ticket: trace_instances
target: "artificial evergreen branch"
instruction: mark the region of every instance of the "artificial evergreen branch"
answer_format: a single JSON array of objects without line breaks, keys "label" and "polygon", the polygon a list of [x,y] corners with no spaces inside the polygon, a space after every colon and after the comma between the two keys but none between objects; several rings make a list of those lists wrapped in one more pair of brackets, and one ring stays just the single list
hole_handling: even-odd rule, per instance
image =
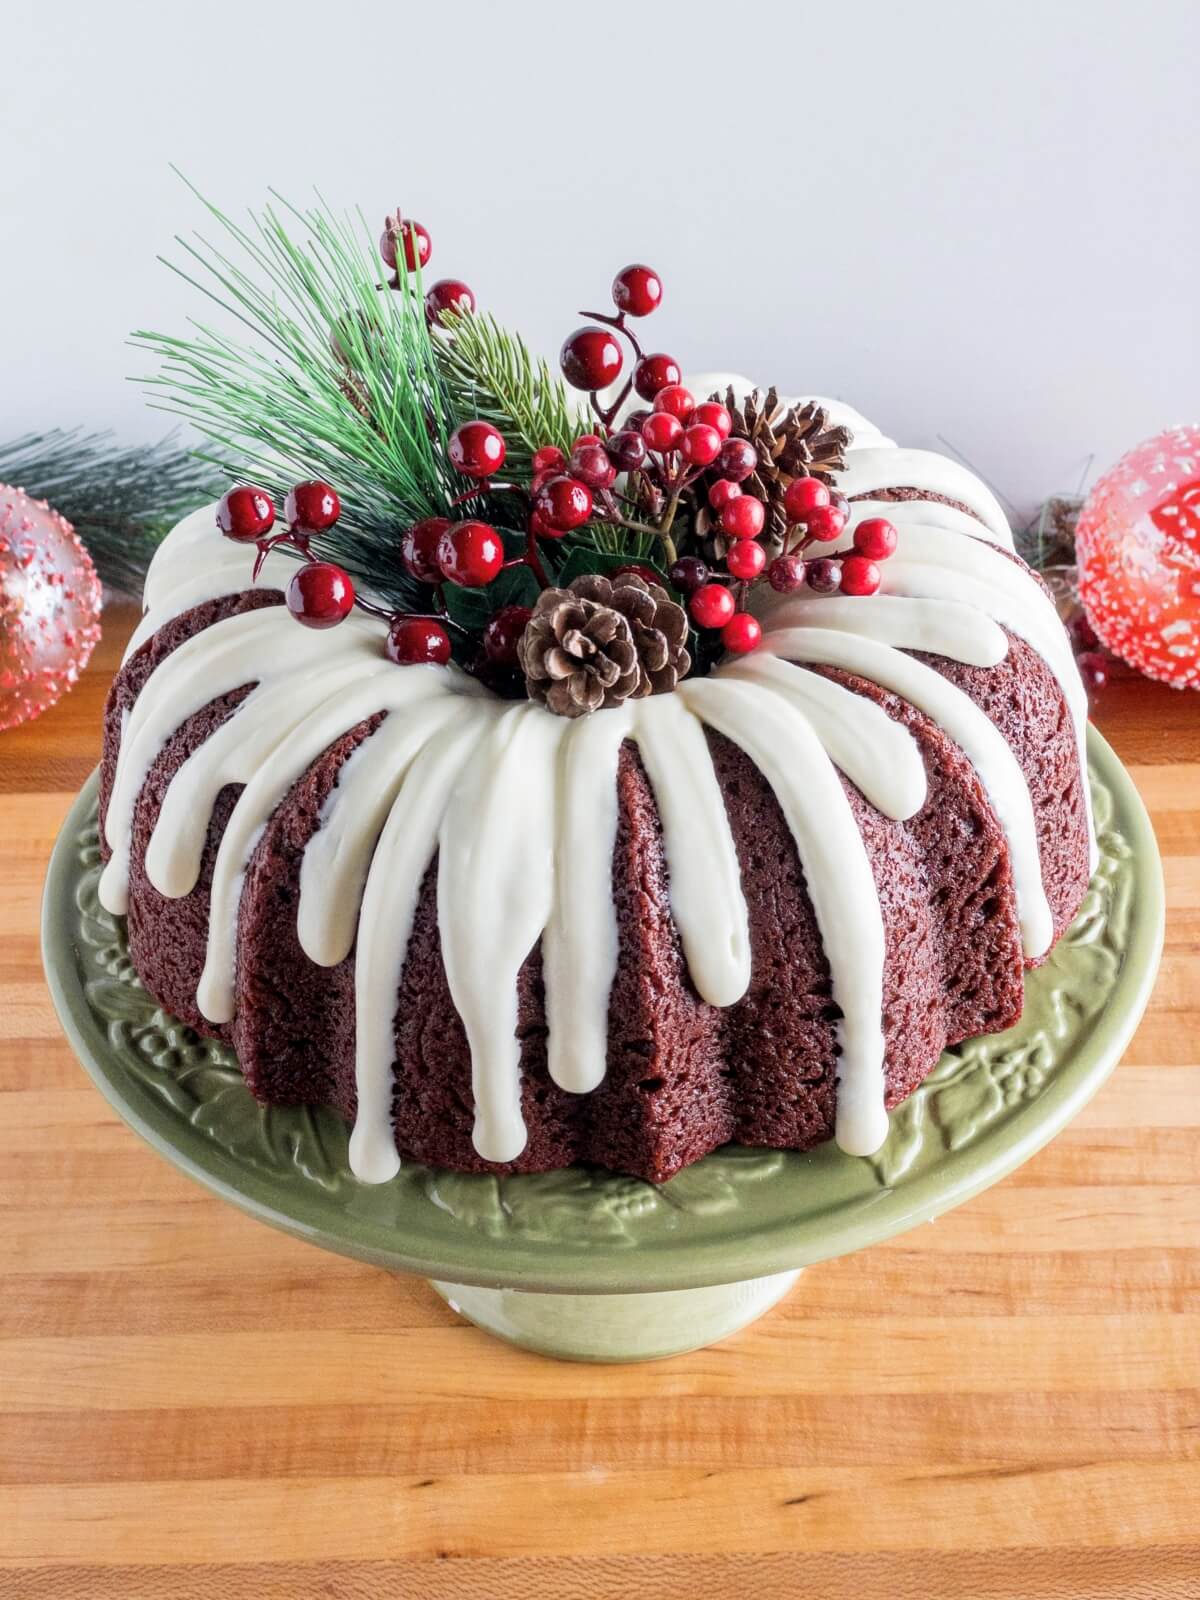
[{"label": "artificial evergreen branch", "polygon": [[464,416],[478,417],[492,423],[504,434],[509,447],[506,468],[520,475],[529,473],[532,453],[544,445],[555,445],[569,455],[573,439],[591,429],[587,414],[573,403],[564,382],[552,376],[544,360],[535,359],[520,339],[499,326],[493,316],[451,311],[442,314],[447,336],[434,339],[437,356],[454,409]]},{"label": "artificial evergreen branch", "polygon": [[148,564],[159,541],[181,516],[222,492],[227,475],[168,437],[155,444],[119,447],[106,432],[87,433],[78,428],[26,435],[0,445],[0,481],[21,487],[35,498],[44,499],[72,523],[92,557],[102,580],[112,588],[139,596]]}]

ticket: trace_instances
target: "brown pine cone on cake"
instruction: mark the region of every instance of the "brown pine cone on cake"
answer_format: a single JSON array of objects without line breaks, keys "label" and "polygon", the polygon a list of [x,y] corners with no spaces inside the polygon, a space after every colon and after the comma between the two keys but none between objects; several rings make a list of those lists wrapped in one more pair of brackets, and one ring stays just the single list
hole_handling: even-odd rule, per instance
[{"label": "brown pine cone on cake", "polygon": [[648,584],[637,575],[623,575],[614,580],[593,573],[576,578],[567,588],[549,588],[542,593],[521,638],[518,653],[530,698],[541,701],[554,713],[572,718],[654,693],[670,692],[689,669],[692,661],[686,648],[688,626],[685,614],[661,586]]}]

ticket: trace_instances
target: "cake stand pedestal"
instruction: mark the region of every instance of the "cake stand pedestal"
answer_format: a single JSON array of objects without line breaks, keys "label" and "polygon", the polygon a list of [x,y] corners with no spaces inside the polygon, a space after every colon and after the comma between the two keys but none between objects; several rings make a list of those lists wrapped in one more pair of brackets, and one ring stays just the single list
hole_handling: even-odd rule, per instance
[{"label": "cake stand pedestal", "polygon": [[886,1145],[871,1158],[847,1157],[831,1143],[800,1155],[727,1146],[659,1186],[586,1168],[522,1177],[464,1175],[408,1164],[386,1185],[361,1185],[348,1170],[346,1127],[334,1114],[302,1107],[260,1108],[246,1091],[235,1057],[162,1011],[139,984],[128,957],[123,925],[100,908],[95,775],[67,817],[52,857],[43,907],[43,954],[49,985],[62,1024],[87,1071],[124,1120],[181,1170],[252,1215],[311,1243],[385,1268],[426,1278],[450,1305],[491,1334],[538,1353],[585,1361],[653,1360],[710,1344],[746,1326],[788,1292],[803,1266],[874,1244],[930,1220],[1006,1175],[1054,1136],[1098,1089],[1123,1052],[1150,995],[1164,934],[1162,873],[1153,834],[1137,793],[1108,745],[1089,729],[1089,762],[1100,852],[1099,866],[1076,921],[1043,967],[1028,975],[1024,1017],[1007,1033],[964,1042],[948,1052],[918,1090],[893,1113]]}]

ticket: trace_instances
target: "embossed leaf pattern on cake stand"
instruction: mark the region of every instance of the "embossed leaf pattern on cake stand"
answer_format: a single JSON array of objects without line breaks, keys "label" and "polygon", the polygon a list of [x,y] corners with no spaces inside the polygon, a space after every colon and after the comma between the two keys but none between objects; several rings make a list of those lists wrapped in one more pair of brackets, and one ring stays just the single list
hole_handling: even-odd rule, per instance
[{"label": "embossed leaf pattern on cake stand", "polygon": [[348,1171],[346,1126],[335,1113],[303,1107],[260,1107],[246,1089],[234,1054],[165,1013],[141,985],[130,961],[123,923],[100,908],[97,894],[100,860],[94,804],[77,840],[77,955],[88,1003],[129,1079],[238,1165],[293,1185],[298,1179],[351,1206],[432,1206],[472,1232],[500,1240],[634,1246],[648,1226],[670,1233],[677,1220],[734,1217],[742,1200],[787,1170],[840,1167],[848,1197],[861,1202],[971,1145],[1033,1103],[1051,1081],[1066,1048],[1086,1034],[1103,1008],[1128,943],[1133,875],[1124,869],[1130,850],[1112,824],[1112,796],[1092,779],[1101,861],[1078,916],[1039,976],[1035,1026],[1029,1015],[1010,1033],[971,1040],[948,1052],[918,1090],[892,1114],[890,1137],[875,1157],[845,1157],[830,1144],[805,1156],[731,1146],[714,1153],[662,1186],[582,1167],[529,1176],[463,1175],[410,1164],[384,1189],[365,1191]]}]

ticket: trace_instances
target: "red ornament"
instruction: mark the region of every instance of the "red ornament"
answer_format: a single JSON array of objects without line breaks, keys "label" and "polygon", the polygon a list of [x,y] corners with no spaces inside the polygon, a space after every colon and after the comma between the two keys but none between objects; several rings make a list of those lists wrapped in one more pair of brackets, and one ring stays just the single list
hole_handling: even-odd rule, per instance
[{"label": "red ornament", "polygon": [[483,587],[493,582],[502,567],[504,558],[503,544],[495,529],[482,521],[468,520],[449,527],[442,535],[438,547],[437,560],[443,576],[448,580],[463,587]]},{"label": "red ornament", "polygon": [[1108,649],[1146,675],[1179,688],[1200,688],[1200,425],[1183,425],[1167,431],[1129,451],[1092,489],[1078,518],[1076,537],[1080,597],[1093,630]]},{"label": "red ornament", "polygon": [[784,496],[784,507],[789,523],[794,524],[804,522],[810,512],[819,507],[829,506],[831,498],[830,489],[815,477],[802,477],[794,480],[788,487]]},{"label": "red ornament", "polygon": [[682,422],[687,422],[695,406],[694,398],[689,390],[681,384],[675,383],[661,388],[656,394],[653,401],[653,411],[658,412],[666,412],[672,414]]},{"label": "red ornament", "polygon": [[723,628],[735,612],[735,601],[728,587],[715,583],[706,583],[693,592],[688,603],[689,612],[698,627],[709,629]]},{"label": "red ornament", "polygon": [[380,253],[386,265],[395,270],[397,264],[397,235],[403,238],[406,268],[410,272],[415,272],[419,265],[422,269],[428,263],[431,253],[431,241],[427,230],[418,222],[406,219],[402,222],[396,217],[389,217],[380,240]]},{"label": "red ornament", "polygon": [[449,441],[448,454],[452,465],[459,471],[475,479],[485,479],[503,467],[506,456],[506,443],[500,431],[486,421],[474,420],[465,423],[455,430]]},{"label": "red ornament", "polygon": [[778,557],[771,563],[767,576],[770,587],[780,593],[789,593],[797,591],[804,586],[806,577],[806,565],[802,557],[793,554]]},{"label": "red ornament", "polygon": [[615,336],[609,330],[588,326],[577,330],[564,341],[560,351],[560,365],[567,382],[575,388],[593,392],[608,387],[619,376],[623,362],[621,348]]},{"label": "red ornament", "polygon": [[762,532],[765,522],[765,508],[763,502],[751,495],[741,494],[729,500],[720,513],[721,528],[728,536],[736,540],[755,539]]},{"label": "red ornament", "polygon": [[714,481],[710,486],[708,492],[708,499],[710,507],[719,513],[729,501],[736,498],[742,494],[741,486],[729,479],[723,478]]},{"label": "red ornament", "polygon": [[832,505],[816,506],[807,513],[803,521],[808,535],[824,542],[830,542],[838,539],[846,526],[846,517],[840,510]]},{"label": "red ornament", "polygon": [[722,476],[740,484],[754,472],[758,464],[758,454],[754,446],[747,440],[739,438],[730,438],[723,445],[717,461],[717,469]]},{"label": "red ornament", "polygon": [[683,434],[682,424],[672,413],[664,412],[653,412],[642,425],[642,436],[645,443],[650,450],[658,454],[665,454],[677,448]]},{"label": "red ornament", "polygon": [[489,660],[498,665],[515,666],[518,660],[517,648],[521,636],[532,615],[531,608],[517,604],[510,604],[499,609],[487,622],[483,635],[483,648]]},{"label": "red ornament", "polygon": [[20,489],[0,484],[0,731],[32,719],[52,705],[76,682],[100,637],[101,586],[90,558],[69,523],[43,501],[35,501]]},{"label": "red ornament", "polygon": [[681,370],[675,359],[664,353],[654,353],[641,357],[634,370],[634,389],[643,400],[652,401],[664,387],[680,384]]},{"label": "red ornament", "polygon": [[404,533],[401,544],[401,557],[408,572],[419,581],[428,584],[435,584],[441,581],[442,576],[437,554],[442,536],[451,525],[449,519],[442,517],[431,517],[416,523]]},{"label": "red ornament", "polygon": [[567,463],[566,455],[558,446],[548,445],[540,448],[533,453],[531,464],[534,476],[544,473],[556,473],[565,470]]},{"label": "red ornament", "polygon": [[334,525],[340,516],[340,499],[332,486],[321,480],[309,480],[296,485],[288,492],[285,501],[285,518],[291,530],[305,534],[324,532]]},{"label": "red ornament", "polygon": [[622,269],[613,280],[612,299],[619,310],[635,317],[642,317],[650,314],[660,305],[663,293],[661,281],[652,268],[639,264],[632,264]]},{"label": "red ornament", "polygon": [[397,618],[390,627],[385,646],[387,657],[399,665],[431,664],[444,665],[450,660],[451,644],[446,628],[433,619],[401,616]]},{"label": "red ornament", "polygon": [[535,499],[535,511],[550,528],[560,534],[574,529],[585,524],[593,513],[593,497],[587,485],[575,478],[563,475],[552,479],[538,490]]},{"label": "red ornament", "polygon": [[868,518],[856,526],[853,535],[854,551],[875,561],[887,559],[895,552],[898,542],[897,530],[891,522],[884,518]]},{"label": "red ornament", "polygon": [[685,429],[680,445],[680,450],[685,460],[694,465],[706,466],[712,463],[719,454],[722,444],[721,436],[715,428],[702,423],[691,422]]},{"label": "red ornament", "polygon": [[715,428],[723,441],[729,437],[732,429],[732,419],[726,407],[715,402],[703,402],[695,406],[690,419],[693,424],[702,424]]},{"label": "red ornament", "polygon": [[761,625],[751,613],[741,612],[733,615],[721,630],[721,640],[727,650],[736,654],[744,654],[752,652],[760,645],[762,637]]},{"label": "red ornament", "polygon": [[302,565],[291,578],[286,593],[286,604],[292,615],[300,622],[315,629],[327,629],[343,622],[354,606],[355,592],[352,580],[340,566],[326,561]]},{"label": "red ornament", "polygon": [[735,540],[729,548],[726,559],[726,565],[730,574],[739,580],[750,581],[758,577],[766,564],[766,553],[762,545],[753,539]]},{"label": "red ornament", "polygon": [[269,533],[275,521],[275,508],[271,496],[264,490],[255,486],[243,485],[229,490],[219,501],[216,514],[217,526],[226,537],[236,542],[253,543]]},{"label": "red ornament", "polygon": [[841,590],[844,594],[852,596],[867,596],[875,594],[880,589],[881,575],[879,568],[874,561],[860,554],[854,554],[844,558],[841,563]]},{"label": "red ornament", "polygon": [[426,317],[429,323],[440,325],[443,320],[443,314],[448,311],[473,312],[476,306],[475,295],[468,285],[460,280],[447,278],[436,281],[427,292],[425,298]]},{"label": "red ornament", "polygon": [[598,442],[578,445],[573,450],[570,462],[570,472],[595,492],[611,487],[617,476],[617,469],[603,445]]}]

